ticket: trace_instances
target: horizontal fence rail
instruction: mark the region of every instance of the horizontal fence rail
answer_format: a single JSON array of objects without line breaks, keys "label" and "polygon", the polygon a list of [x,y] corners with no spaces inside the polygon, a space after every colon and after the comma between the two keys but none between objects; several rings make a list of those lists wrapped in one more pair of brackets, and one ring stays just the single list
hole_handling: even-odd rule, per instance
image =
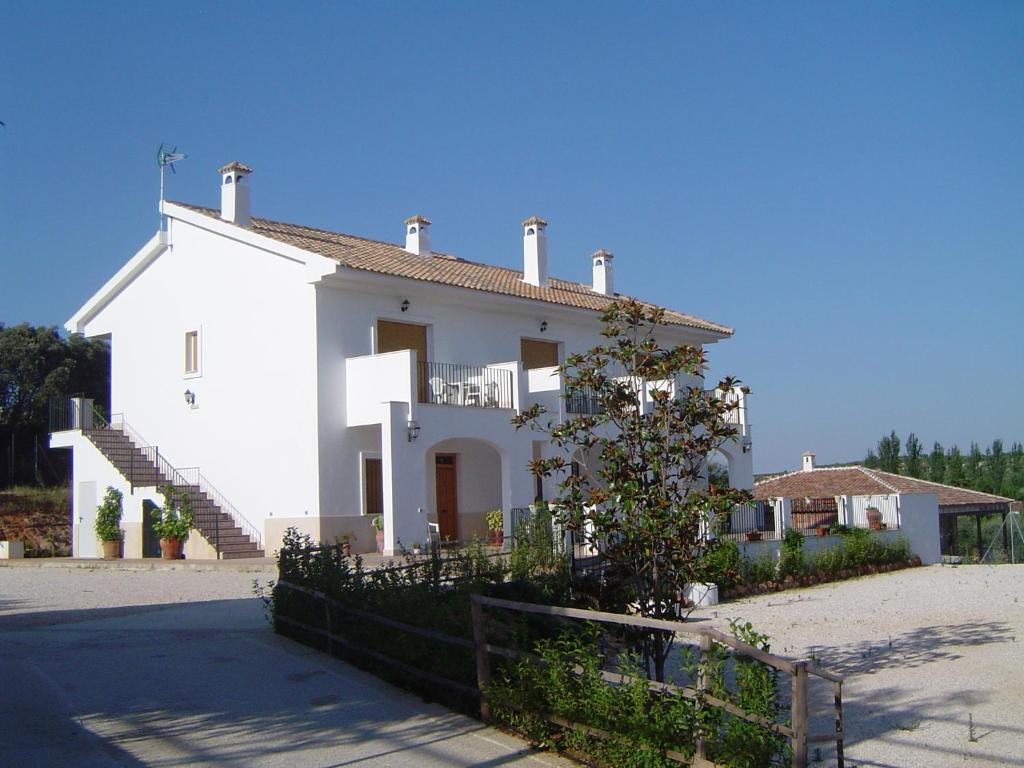
[{"label": "horizontal fence rail", "polygon": [[[723,710],[733,716],[761,726],[789,739],[792,744],[792,765],[796,768],[805,768],[808,764],[808,743],[836,742],[838,768],[844,767],[843,748],[842,677],[818,668],[804,660],[793,661],[768,653],[712,628],[701,626],[694,619],[686,623],[587,610],[514,601],[472,594],[471,605],[477,674],[482,716],[488,720],[491,712],[486,692],[491,680],[490,655],[516,658],[527,655],[517,651],[488,645],[483,611],[486,607],[635,628],[666,631],[698,639],[702,662],[713,643],[717,643],[789,676],[791,685],[790,724],[779,723],[748,712],[730,702],[710,695],[703,676],[698,676],[697,687],[683,687],[647,680],[647,686],[652,692],[669,693],[695,700],[699,709],[708,706]],[[835,729],[832,733],[813,734],[809,732],[808,676],[815,676],[832,684]],[[706,743],[699,736],[693,761],[675,751],[665,755],[676,761],[709,768],[717,765],[706,758]],[[603,678],[611,684],[629,684],[635,679],[622,673],[602,672]],[[580,727],[581,723],[554,722],[567,727]],[[597,736],[610,735],[598,731]]]},{"label": "horizontal fence rail", "polygon": [[513,407],[513,371],[503,368],[422,361],[417,361],[418,399],[419,403],[473,407],[509,409]]}]

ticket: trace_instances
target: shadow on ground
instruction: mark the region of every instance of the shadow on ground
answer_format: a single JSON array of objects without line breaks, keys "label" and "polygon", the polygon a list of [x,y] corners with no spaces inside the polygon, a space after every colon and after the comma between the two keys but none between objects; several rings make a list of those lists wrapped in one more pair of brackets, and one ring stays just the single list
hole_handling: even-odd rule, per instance
[{"label": "shadow on ground", "polygon": [[[1009,735],[1016,743],[1024,743],[1024,727],[974,719],[971,727],[972,711],[994,699],[994,693],[964,690],[955,699],[944,696],[919,697],[905,687],[889,686],[871,688],[851,685],[861,675],[883,675],[889,669],[925,668],[931,663],[953,661],[964,657],[959,648],[1017,642],[1013,629],[1003,622],[987,621],[925,627],[878,641],[828,647],[812,647],[808,650],[819,665],[845,676],[843,711],[846,730],[846,749],[856,752],[856,745],[867,741],[903,747],[912,741],[914,750],[929,754],[935,765],[970,764],[977,760],[993,766],[998,763],[989,755],[973,755],[975,745],[984,746],[984,739],[994,734]],[[813,730],[821,734],[833,730],[831,686],[812,686]],[[937,724],[944,724],[963,736],[960,748],[951,748],[913,735],[923,726],[930,728]],[[1024,767],[1024,755],[1005,754],[998,757],[999,765]],[[898,768],[899,764],[854,758],[853,765]],[[820,754],[825,763],[834,762],[834,746],[820,747]]]},{"label": "shadow on ground", "polygon": [[4,749],[20,756],[19,765],[53,764],[44,744],[79,725],[93,743],[74,764],[93,766],[159,764],[163,766],[216,765],[226,767],[380,764],[505,766],[529,758],[525,745],[495,733],[478,722],[425,703],[342,663],[272,634],[255,599],[4,615],[0,620],[0,675],[17,666],[27,670],[8,691],[9,699],[24,702],[23,710],[35,712],[33,727],[26,729],[15,711],[0,709],[0,731],[10,735]]}]

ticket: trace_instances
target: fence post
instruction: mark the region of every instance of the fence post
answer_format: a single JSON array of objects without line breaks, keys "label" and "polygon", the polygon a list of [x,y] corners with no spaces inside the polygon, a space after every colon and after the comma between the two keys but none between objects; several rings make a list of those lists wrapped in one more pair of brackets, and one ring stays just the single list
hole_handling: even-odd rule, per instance
[{"label": "fence post", "polygon": [[325,627],[327,634],[327,650],[328,654],[333,656],[333,637],[330,600],[324,594],[325,616]]},{"label": "fence post", "polygon": [[490,682],[490,669],[489,658],[486,646],[486,637],[482,607],[477,599],[478,595],[474,594],[471,597],[471,614],[476,662],[477,685],[480,692],[480,708],[481,718],[485,721],[489,721],[491,717],[490,705],[486,697],[486,688]]},{"label": "fence post", "polygon": [[807,661],[800,661],[795,663],[791,683],[792,733],[793,752],[792,763],[793,768],[807,768],[808,728],[807,669]]},{"label": "fence post", "polygon": [[833,682],[834,703],[835,715],[835,724],[837,736],[836,740],[837,754],[837,768],[844,768],[844,728],[842,710],[842,682],[837,680]]},{"label": "fence post", "polygon": [[[695,757],[702,761],[707,760],[707,742],[704,719],[702,716],[704,711],[704,700],[709,684],[707,671],[711,646],[710,636],[702,634],[699,641],[699,657],[697,679],[697,690],[698,694],[695,702],[697,718],[697,738],[695,744]],[[695,760],[696,764],[702,764]]]}]

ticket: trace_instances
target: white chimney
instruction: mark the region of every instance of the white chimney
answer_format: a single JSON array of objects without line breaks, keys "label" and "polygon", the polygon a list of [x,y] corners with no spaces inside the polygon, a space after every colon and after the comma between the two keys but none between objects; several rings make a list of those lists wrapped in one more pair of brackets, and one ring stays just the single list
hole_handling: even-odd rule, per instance
[{"label": "white chimney", "polygon": [[431,223],[429,220],[419,215],[415,215],[405,220],[406,230],[406,241],[405,250],[410,253],[422,256],[429,256],[431,252],[429,240],[429,227]]},{"label": "white chimney", "polygon": [[219,169],[222,176],[221,218],[225,220],[244,227],[250,226],[251,220],[249,185],[247,178],[252,169],[235,160]]},{"label": "white chimney", "polygon": [[609,296],[614,296],[613,265],[613,253],[601,249],[592,254],[593,270],[593,280],[592,287],[594,291]]},{"label": "white chimney", "polygon": [[802,454],[802,470],[806,472],[809,471],[813,471],[816,469],[815,462],[816,455],[812,452],[807,451]]},{"label": "white chimney", "polygon": [[536,215],[523,221],[524,233],[524,262],[523,279],[526,283],[540,287],[548,287],[548,260],[546,230],[547,222]]}]

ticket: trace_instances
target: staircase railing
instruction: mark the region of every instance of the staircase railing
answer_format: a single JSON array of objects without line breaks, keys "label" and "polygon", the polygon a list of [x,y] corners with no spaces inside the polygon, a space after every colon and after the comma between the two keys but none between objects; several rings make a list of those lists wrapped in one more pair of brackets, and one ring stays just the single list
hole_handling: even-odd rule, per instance
[{"label": "staircase railing", "polygon": [[[158,447],[150,445],[124,418],[124,413],[112,414],[109,421],[98,411],[90,399],[78,398],[61,398],[62,402],[51,400],[50,414],[51,431],[60,431],[68,429],[84,429],[121,431],[137,450],[130,451],[127,458],[129,483],[134,491],[136,478],[145,470],[155,468],[157,485],[168,484],[182,488],[194,488],[230,517],[234,527],[238,528],[262,549],[262,532],[250,521],[195,467],[177,469],[160,453]],[[215,512],[211,519],[206,515],[201,516],[214,530],[213,545],[219,557],[221,553],[221,516]]]},{"label": "staircase railing", "polygon": [[[123,412],[111,416],[111,426],[121,429],[128,437],[131,442],[148,454],[147,449],[152,451],[152,461],[156,465],[158,473],[167,479],[172,485],[182,487],[195,487],[230,517],[235,526],[257,543],[258,547],[262,550],[262,532],[251,522],[203,475],[198,467],[176,468],[159,453],[158,449],[149,445],[134,428],[125,421]],[[215,514],[215,548],[220,554],[220,518]]]}]

